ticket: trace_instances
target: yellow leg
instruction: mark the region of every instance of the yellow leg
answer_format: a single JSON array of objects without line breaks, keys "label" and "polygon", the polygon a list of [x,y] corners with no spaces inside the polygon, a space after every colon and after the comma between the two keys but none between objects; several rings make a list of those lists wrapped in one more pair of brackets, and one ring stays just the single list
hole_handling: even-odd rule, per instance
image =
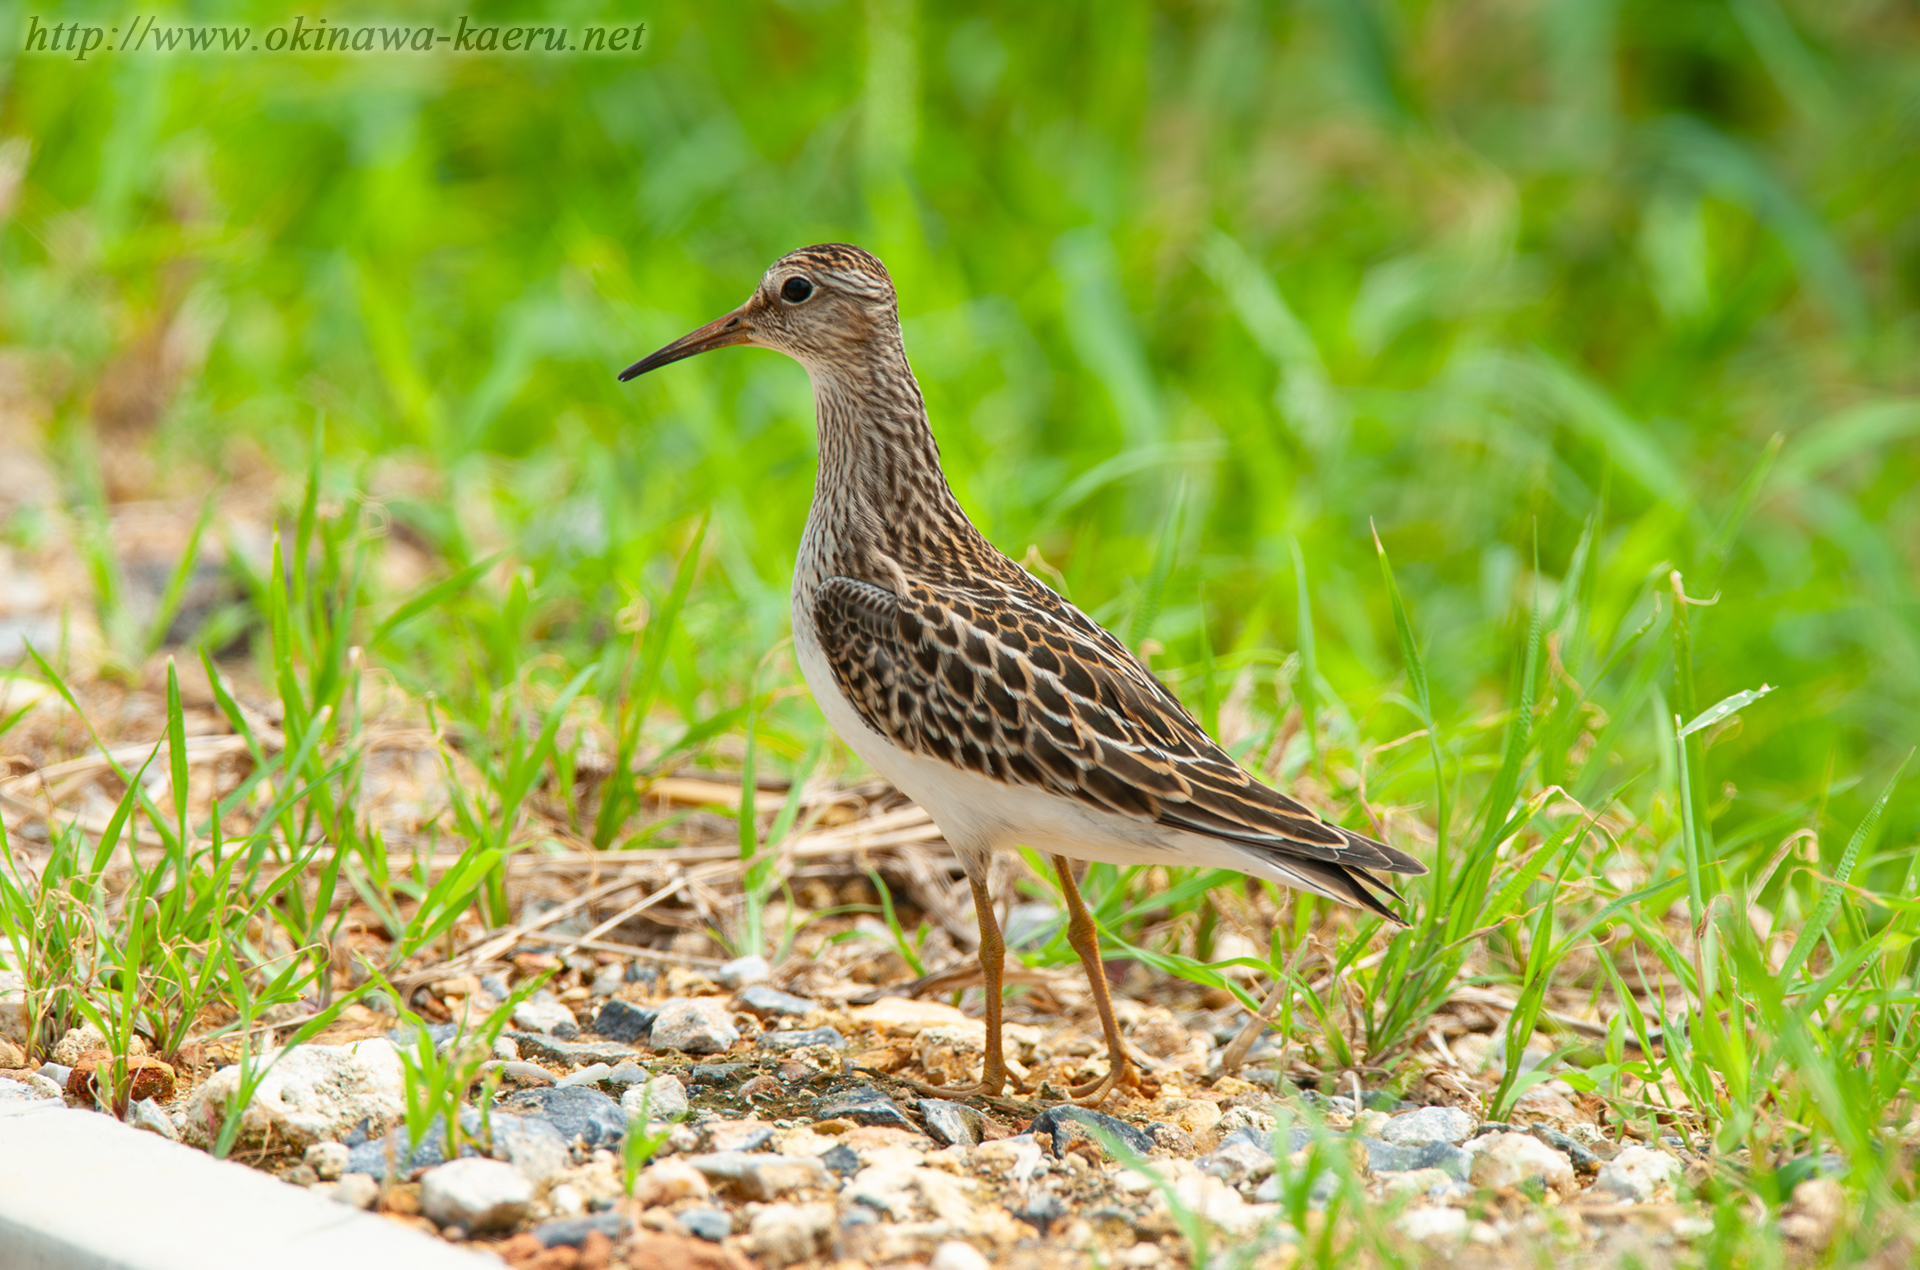
[{"label": "yellow leg", "polygon": [[1054,862],[1068,910],[1068,939],[1083,963],[1108,1045],[1110,1068],[1106,1076],[1069,1091],[1075,1102],[1096,1106],[1119,1087],[1133,1088],[1139,1084],[1138,1074],[1123,1045],[1099,951],[1096,926],[1076,884],[1070,863],[1064,856],[1054,856]]}]

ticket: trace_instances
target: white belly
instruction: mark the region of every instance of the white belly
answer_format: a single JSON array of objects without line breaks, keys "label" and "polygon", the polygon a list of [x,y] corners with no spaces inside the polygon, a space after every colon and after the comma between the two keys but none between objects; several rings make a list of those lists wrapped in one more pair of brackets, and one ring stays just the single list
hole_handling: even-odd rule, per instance
[{"label": "white belly", "polygon": [[1093,808],[1045,790],[1001,782],[902,749],[869,727],[839,687],[818,640],[810,612],[802,609],[804,589],[796,586],[793,622],[796,655],[804,678],[832,728],[865,762],[928,812],[949,843],[965,858],[1024,845],[1042,853],[1113,864],[1218,867],[1269,877],[1286,885],[1300,885],[1279,870],[1264,868],[1259,857],[1237,845]]}]

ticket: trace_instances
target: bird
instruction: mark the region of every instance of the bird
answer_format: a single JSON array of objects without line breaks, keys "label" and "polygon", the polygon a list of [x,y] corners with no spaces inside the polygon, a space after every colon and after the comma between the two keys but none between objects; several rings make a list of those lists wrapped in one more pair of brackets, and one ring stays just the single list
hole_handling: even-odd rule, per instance
[{"label": "bird", "polygon": [[1223,749],[1125,644],[990,543],[962,508],[946,479],[923,397],[905,353],[894,284],[882,261],[858,246],[835,243],[804,247],[778,258],[743,304],[620,371],[622,383],[698,354],[736,345],[771,349],[797,360],[810,376],[820,455],[811,505],[797,554],[791,595],[792,633],[798,667],[830,726],[862,760],[925,810],[956,854],[972,890],[985,992],[986,1040],[981,1082],[950,1094],[999,1096],[1009,1083],[1001,1033],[1005,947],[987,883],[992,856],[1024,845],[1051,857],[1067,912],[1066,936],[1085,969],[1108,1052],[1108,1071],[1066,1091],[1071,1101],[1091,1107],[1142,1084],[1115,1017],[1094,922],[1074,877],[1073,862],[1221,868],[1260,877],[1406,924],[1386,902],[1401,897],[1378,873],[1416,875],[1427,870],[1414,856],[1330,821],[1251,775]]}]

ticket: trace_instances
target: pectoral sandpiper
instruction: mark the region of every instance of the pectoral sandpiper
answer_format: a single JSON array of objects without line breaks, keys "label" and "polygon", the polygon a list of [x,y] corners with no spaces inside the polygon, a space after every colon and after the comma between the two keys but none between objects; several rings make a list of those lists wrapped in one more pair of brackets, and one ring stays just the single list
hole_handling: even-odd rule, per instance
[{"label": "pectoral sandpiper", "polygon": [[880,260],[856,247],[829,243],[797,250],[774,263],[746,303],[625,369],[623,381],[698,353],[736,344],[770,348],[796,358],[810,375],[816,403],[820,458],[812,504],[798,556],[791,602],[799,667],[828,720],[855,752],[927,811],[959,857],[970,881],[979,928],[987,1030],[981,1094],[997,1095],[1008,1081],[1001,1036],[1003,945],[987,886],[990,853],[1023,845],[1051,855],[1067,907],[1069,941],[1084,964],[1109,1051],[1108,1072],[1070,1092],[1089,1104],[1139,1080],[1115,1019],[1093,920],[1077,887],[1070,860],[1223,868],[1269,879],[1400,921],[1380,897],[1398,895],[1368,870],[1416,874],[1425,868],[1404,852],[1333,824],[1246,773],[1121,642],[990,544],[970,521],[948,487],[918,385],[904,354],[894,288]]}]

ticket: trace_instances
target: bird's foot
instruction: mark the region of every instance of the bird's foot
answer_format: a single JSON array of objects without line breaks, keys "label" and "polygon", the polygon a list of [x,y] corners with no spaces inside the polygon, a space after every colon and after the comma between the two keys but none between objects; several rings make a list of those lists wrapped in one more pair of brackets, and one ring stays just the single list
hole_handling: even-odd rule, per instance
[{"label": "bird's foot", "polygon": [[937,1086],[911,1080],[904,1082],[929,1095],[944,1099],[975,1097],[998,1098],[1009,1083],[1009,1075],[1004,1066],[989,1064],[980,1081],[971,1085],[943,1085]]},{"label": "bird's foot", "polygon": [[1108,1074],[1068,1090],[1069,1098],[1074,1104],[1091,1108],[1099,1106],[1116,1091],[1123,1088],[1131,1092],[1141,1089],[1142,1079],[1136,1065],[1123,1054],[1111,1059]]}]

